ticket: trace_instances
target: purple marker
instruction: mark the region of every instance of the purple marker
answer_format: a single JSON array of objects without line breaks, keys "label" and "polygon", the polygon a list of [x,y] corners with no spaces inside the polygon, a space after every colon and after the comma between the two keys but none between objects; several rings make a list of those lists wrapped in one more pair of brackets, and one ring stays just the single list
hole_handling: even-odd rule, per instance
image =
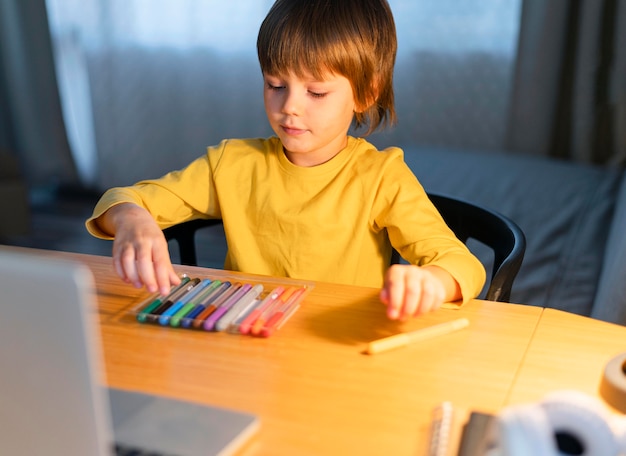
[{"label": "purple marker", "polygon": [[207,319],[204,323],[203,328],[208,331],[213,330],[216,323],[234,304],[253,287],[249,284],[244,284],[215,310]]}]

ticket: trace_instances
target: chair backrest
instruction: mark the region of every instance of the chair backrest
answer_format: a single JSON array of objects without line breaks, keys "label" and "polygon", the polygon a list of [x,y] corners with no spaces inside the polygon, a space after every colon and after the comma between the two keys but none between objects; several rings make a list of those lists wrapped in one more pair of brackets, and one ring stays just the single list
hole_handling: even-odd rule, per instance
[{"label": "chair backrest", "polygon": [[196,241],[195,236],[197,231],[203,228],[222,224],[222,219],[195,219],[172,226],[163,230],[167,242],[173,240],[178,244],[181,264],[192,266],[197,266]]},{"label": "chair backrest", "polygon": [[526,238],[521,228],[509,218],[497,212],[482,206],[459,199],[438,194],[429,193],[429,197],[448,225],[459,239],[465,243],[471,238],[492,249],[494,254],[494,259],[491,279],[485,296],[486,300],[505,302],[509,302],[512,287],[522,263],[526,247]]},{"label": "chair backrest", "polygon": [[[494,253],[494,261],[491,279],[484,299],[495,301],[508,302],[514,280],[521,266],[525,251],[526,243],[524,233],[512,220],[496,212],[478,205],[454,198],[436,194],[429,193],[429,197],[458,238],[465,243],[471,238],[476,240],[492,249]],[[195,234],[200,228],[222,224],[220,219],[197,219],[173,226],[164,230],[166,239],[176,241],[179,247],[181,264],[195,266],[197,262]],[[400,263],[400,257],[397,251],[393,250],[391,264]]]}]

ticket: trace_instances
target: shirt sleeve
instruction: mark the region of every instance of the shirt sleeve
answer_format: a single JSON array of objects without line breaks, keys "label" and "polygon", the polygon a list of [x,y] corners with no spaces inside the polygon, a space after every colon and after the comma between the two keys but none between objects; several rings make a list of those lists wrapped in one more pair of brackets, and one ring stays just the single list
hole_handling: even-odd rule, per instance
[{"label": "shirt sleeve", "polygon": [[459,284],[462,295],[462,301],[445,305],[448,307],[457,307],[480,295],[486,279],[486,273],[483,265],[456,236],[447,225],[410,169],[404,162],[400,153],[399,157],[389,160],[377,196],[375,220],[378,229],[386,229],[392,245],[407,262],[420,266],[435,265],[447,271]]},{"label": "shirt sleeve", "polygon": [[166,228],[196,218],[220,218],[221,214],[218,199],[216,193],[211,162],[218,163],[223,149],[223,144],[214,148],[209,148],[206,155],[200,157],[183,169],[171,172],[158,179],[140,181],[132,186],[111,188],[104,193],[96,205],[91,217],[86,221],[86,227],[89,233],[96,237],[104,239],[112,239],[112,237],[100,229],[96,220],[109,209],[114,206],[123,203],[133,203],[149,211],[161,229]]}]

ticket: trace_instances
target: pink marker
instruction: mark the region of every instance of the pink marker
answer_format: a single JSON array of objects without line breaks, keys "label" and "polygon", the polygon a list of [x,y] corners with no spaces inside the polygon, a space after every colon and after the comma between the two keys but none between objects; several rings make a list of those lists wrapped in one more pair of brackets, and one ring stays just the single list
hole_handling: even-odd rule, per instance
[{"label": "pink marker", "polygon": [[298,289],[295,287],[291,287],[286,290],[276,299],[272,301],[269,305],[258,317],[252,325],[250,329],[250,333],[256,336],[260,335],[263,328],[268,320],[272,317],[273,313],[277,311],[291,296]]},{"label": "pink marker", "polygon": [[271,307],[284,290],[283,286],[279,286],[270,293],[264,299],[255,309],[250,312],[241,323],[239,327],[239,332],[242,334],[247,334],[251,331],[252,326],[259,316],[267,309]]},{"label": "pink marker", "polygon": [[284,324],[295,312],[300,306],[300,298],[304,291],[304,288],[300,288],[293,293],[286,302],[279,307],[266,322],[263,326],[260,335],[264,337],[269,337],[277,330],[281,328]]}]

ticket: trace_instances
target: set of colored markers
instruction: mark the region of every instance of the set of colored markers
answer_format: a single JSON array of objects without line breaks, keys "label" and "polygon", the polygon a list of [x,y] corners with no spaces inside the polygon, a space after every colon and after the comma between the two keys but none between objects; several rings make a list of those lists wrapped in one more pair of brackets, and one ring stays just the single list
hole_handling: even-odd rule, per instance
[{"label": "set of colored markers", "polygon": [[305,285],[277,285],[263,297],[264,285],[227,280],[191,278],[183,274],[180,284],[174,287],[167,296],[155,295],[144,301],[136,310],[136,317],[139,322],[158,324],[164,326],[211,331],[226,331],[234,333],[265,337],[269,337],[284,324],[298,309],[309,287]]}]

